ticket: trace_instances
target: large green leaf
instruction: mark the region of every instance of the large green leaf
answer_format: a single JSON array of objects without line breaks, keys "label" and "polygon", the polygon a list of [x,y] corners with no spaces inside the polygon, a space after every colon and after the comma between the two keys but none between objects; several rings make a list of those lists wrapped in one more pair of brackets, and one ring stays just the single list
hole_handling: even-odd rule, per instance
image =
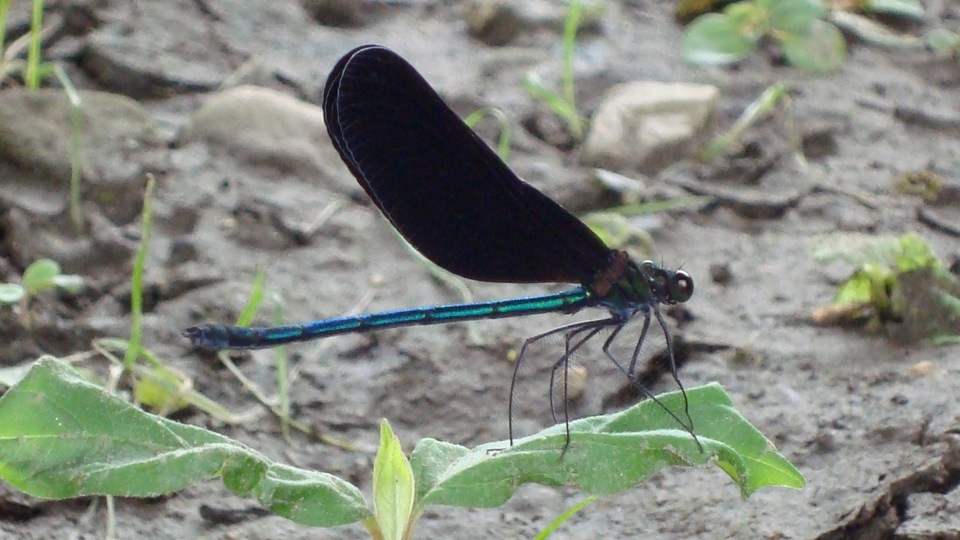
[{"label": "large green leaf", "polygon": [[[804,486],[803,476],[775,449],[774,445],[735,411],[729,398],[718,384],[687,390],[691,414],[701,447],[660,404],[648,400],[620,413],[570,422],[570,444],[564,453],[566,434],[563,424],[554,426],[534,436],[517,440],[512,447],[506,442],[487,444],[473,450],[430,439],[422,440],[413,453],[411,462],[417,480],[420,507],[432,504],[471,507],[495,507],[507,500],[519,486],[526,483],[577,486],[589,493],[602,495],[616,493],[633,487],[664,467],[717,465],[737,483],[743,496],[748,496],[761,487],[775,485],[799,488]],[[679,417],[684,418],[682,393],[675,392],[658,397],[659,401]]]},{"label": "large green leaf", "polygon": [[255,496],[264,506],[299,523],[318,526],[332,526],[355,522],[370,515],[361,493],[354,486],[331,475],[294,469],[271,461],[246,446],[209,431],[151,415],[82,378],[73,368],[58,360],[47,358],[39,360],[21,381],[0,397],[0,477],[24,492],[38,497],[61,499],[92,495],[151,497],[176,491],[220,475],[228,488],[242,496]]}]

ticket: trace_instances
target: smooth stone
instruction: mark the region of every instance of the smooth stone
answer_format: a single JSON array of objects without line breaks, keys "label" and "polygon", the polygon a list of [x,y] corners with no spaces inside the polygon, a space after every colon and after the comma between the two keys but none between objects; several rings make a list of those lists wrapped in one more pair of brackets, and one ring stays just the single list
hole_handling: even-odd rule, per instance
[{"label": "smooth stone", "polygon": [[244,85],[225,90],[210,97],[193,115],[189,123],[177,138],[177,145],[181,147],[200,142],[206,144],[216,156],[219,151],[238,161],[254,167],[266,167],[275,171],[307,180],[338,177],[331,167],[338,166],[339,160],[327,134],[321,108],[273,89]]},{"label": "smooth stone", "polygon": [[636,169],[651,174],[687,156],[697,148],[714,116],[719,90],[711,85],[638,81],[617,85],[610,89],[593,116],[581,158],[584,164],[611,169]]},{"label": "smooth stone", "polygon": [[[80,119],[81,201],[95,203],[104,214],[117,223],[127,223],[139,215],[142,204],[142,192],[145,172],[153,172],[159,175],[166,167],[168,151],[151,114],[137,102],[125,96],[103,92],[82,91],[80,95],[81,105]],[[8,89],[0,93],[0,170],[4,171],[0,194],[14,205],[35,212],[54,214],[67,205],[72,166],[72,109],[66,94],[62,89],[42,89],[35,91]]]}]

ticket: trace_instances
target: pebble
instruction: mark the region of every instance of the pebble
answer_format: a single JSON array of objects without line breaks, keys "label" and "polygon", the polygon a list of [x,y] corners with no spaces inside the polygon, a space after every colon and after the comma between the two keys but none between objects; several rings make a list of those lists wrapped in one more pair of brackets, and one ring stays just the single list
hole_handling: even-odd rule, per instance
[{"label": "pebble", "polygon": [[683,158],[693,151],[714,117],[719,91],[715,86],[696,84],[637,81],[618,85],[610,89],[595,113],[584,146],[582,160],[587,165],[616,169],[638,169],[649,174],[657,171]]}]

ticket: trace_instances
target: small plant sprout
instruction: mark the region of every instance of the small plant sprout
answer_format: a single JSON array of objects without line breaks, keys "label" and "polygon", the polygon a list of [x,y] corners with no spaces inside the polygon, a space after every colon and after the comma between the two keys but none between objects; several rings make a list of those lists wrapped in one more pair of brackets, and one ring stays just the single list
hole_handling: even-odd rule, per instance
[{"label": "small plant sprout", "polygon": [[497,155],[505,162],[509,161],[511,142],[511,131],[509,121],[505,113],[501,110],[495,107],[484,107],[473,112],[464,119],[464,123],[472,129],[479,121],[488,116],[494,118],[498,123],[500,130],[497,146]]},{"label": "small plant sprout", "polygon": [[943,56],[956,58],[960,52],[960,34],[942,28],[933,30],[926,34],[925,39],[927,46],[936,53]]},{"label": "small plant sprout", "polygon": [[[55,76],[65,90],[71,106],[71,146],[70,215],[76,234],[83,233],[84,222],[80,207],[80,180],[82,168],[81,148],[82,136],[82,102],[81,97],[62,67],[52,62],[43,62],[41,53],[43,41],[59,30],[59,22],[42,27],[44,0],[32,0],[31,25],[28,33],[7,45],[6,38],[6,22],[12,0],[0,0],[0,85],[11,75],[21,74],[26,88],[33,90],[39,89],[42,80],[51,75]],[[26,49],[27,61],[20,58]]]},{"label": "small plant sprout", "polygon": [[803,154],[802,145],[794,123],[788,91],[784,84],[777,82],[767,88],[753,101],[747,106],[728,131],[716,137],[703,147],[696,155],[698,160],[706,162],[727,151],[732,146],[736,145],[746,130],[761,119],[776,111],[781,106],[786,117],[786,126],[787,134],[795,149],[795,157],[798,164],[802,167],[806,166],[806,159]]},{"label": "small plant sprout", "polygon": [[923,23],[924,9],[919,0],[847,0],[832,3],[829,20],[841,29],[868,44],[881,47],[903,49],[924,47],[925,40],[913,35],[901,33],[877,21],[870,15],[883,15],[887,17],[897,17]]},{"label": "small plant sprout", "polygon": [[862,235],[854,233],[838,233],[820,238],[811,244],[811,255],[821,263],[839,262],[854,267],[851,276],[841,284],[832,303],[813,312],[812,318],[815,323],[823,325],[861,326],[873,331],[878,331],[889,328],[903,341],[917,341],[928,340],[935,344],[960,342],[960,283],[955,276],[945,269],[929,244],[913,233],[899,237]]},{"label": "small plant sprout", "polygon": [[412,537],[412,532],[420,513],[415,506],[416,489],[414,475],[410,462],[404,454],[398,438],[392,431],[388,422],[384,419],[380,425],[380,444],[375,460],[373,478],[373,515],[362,522],[374,538],[381,538],[385,540],[406,540]]},{"label": "small plant sprout", "polygon": [[80,186],[82,166],[82,132],[83,110],[81,97],[61,65],[53,64],[53,71],[60,82],[69,100],[71,108],[71,167],[70,190],[70,215],[76,234],[82,234],[84,227],[84,219],[81,209]]},{"label": "small plant sprout", "polygon": [[58,263],[49,259],[40,259],[30,264],[24,271],[19,284],[13,283],[0,283],[0,305],[18,306],[24,316],[28,317],[28,309],[30,300],[40,294],[49,291],[58,289],[71,294],[78,294],[83,288],[84,282],[82,277],[77,275],[63,274]]},{"label": "small plant sprout", "polygon": [[683,37],[683,53],[686,61],[699,65],[728,65],[741,60],[758,49],[763,38],[770,38],[781,46],[787,61],[798,68],[811,71],[830,71],[838,69],[846,58],[846,44],[838,28],[826,20],[830,10],[821,0],[747,0],[728,5],[722,13],[708,13],[697,18],[687,27]]},{"label": "small plant sprout", "polygon": [[[540,77],[533,73],[527,74],[522,83],[523,87],[532,97],[545,103],[551,111],[565,122],[574,140],[578,141],[582,140],[585,121],[576,108],[574,80],[573,55],[576,44],[576,35],[584,14],[584,3],[580,0],[571,0],[565,20],[563,38],[563,55],[562,92],[559,93],[547,87]],[[590,4],[585,8],[595,10],[602,9],[602,4]]]}]

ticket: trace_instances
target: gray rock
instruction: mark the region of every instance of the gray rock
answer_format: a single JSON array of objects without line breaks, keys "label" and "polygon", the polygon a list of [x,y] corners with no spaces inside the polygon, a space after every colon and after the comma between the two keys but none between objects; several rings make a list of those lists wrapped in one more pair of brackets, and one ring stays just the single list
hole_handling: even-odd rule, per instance
[{"label": "gray rock", "polygon": [[206,144],[214,155],[221,153],[249,166],[269,168],[282,174],[308,179],[319,177],[332,178],[338,177],[333,168],[339,166],[339,161],[326,133],[322,110],[318,107],[272,89],[252,86],[238,86],[211,96],[194,114],[186,128],[180,134],[177,141],[178,147],[200,142]]},{"label": "gray rock", "polygon": [[211,90],[217,87],[231,71],[234,61],[228,45],[221,40],[218,32],[212,30],[214,17],[203,11],[198,3],[187,0],[172,0],[168,2],[121,2],[91,35],[81,57],[81,65],[84,71],[110,90],[134,97],[163,97],[179,93]]},{"label": "gray rock", "polygon": [[960,533],[960,493],[956,488],[944,494],[926,492],[909,494],[906,498],[906,510],[903,522],[896,530],[895,538],[905,540],[914,540],[957,537]]},{"label": "gray rock", "polygon": [[[81,178],[82,200],[95,203],[114,222],[125,223],[135,218],[141,210],[143,178],[146,172],[161,173],[168,154],[165,143],[158,134],[153,117],[138,103],[124,96],[100,92],[82,92],[81,149]],[[64,90],[44,89],[32,92],[21,89],[8,89],[0,94],[0,170],[5,171],[0,178],[0,194],[15,206],[51,214],[66,205],[69,196],[72,158],[71,147],[72,122],[70,105]]]},{"label": "gray rock", "polygon": [[594,115],[584,146],[582,160],[585,164],[612,169],[638,169],[647,173],[652,173],[684,157],[695,149],[713,118],[719,91],[715,86],[682,83],[632,82],[614,86],[608,93]]}]

